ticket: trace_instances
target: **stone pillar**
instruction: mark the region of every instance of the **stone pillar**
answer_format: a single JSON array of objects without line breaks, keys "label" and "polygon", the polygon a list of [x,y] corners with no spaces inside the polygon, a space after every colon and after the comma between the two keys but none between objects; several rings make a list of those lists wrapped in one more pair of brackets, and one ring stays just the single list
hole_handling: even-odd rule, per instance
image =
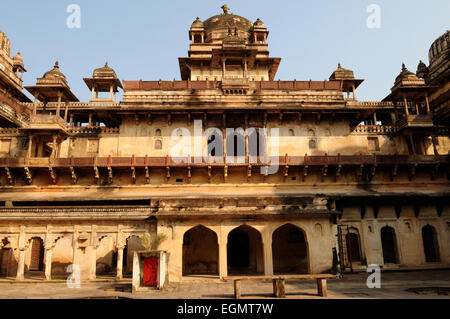
[{"label": "stone pillar", "polygon": [[269,233],[267,232],[264,239],[263,244],[264,268],[264,275],[269,276],[273,275],[273,266],[272,245],[272,239]]},{"label": "stone pillar", "polygon": [[426,106],[427,110],[427,114],[430,113],[430,109],[428,95],[425,95]]},{"label": "stone pillar", "polygon": [[29,140],[28,145],[27,157],[29,158],[31,157],[32,145],[33,136],[31,135],[28,136]]},{"label": "stone pillar", "polygon": [[113,85],[110,85],[110,94],[109,98],[112,99],[113,97]]},{"label": "stone pillar", "polygon": [[406,115],[408,116],[409,114],[407,102],[406,96],[405,95],[403,96],[405,111]]},{"label": "stone pillar", "polygon": [[24,276],[25,260],[25,247],[20,247],[19,250],[19,258],[17,270],[16,280],[24,280]]},{"label": "stone pillar", "polygon": [[244,78],[247,78],[248,76],[248,63],[247,58],[244,58]]},{"label": "stone pillar", "polygon": [[91,255],[91,261],[90,259],[91,264],[89,270],[89,280],[95,280],[96,278],[96,254],[98,246],[94,245],[92,246]]},{"label": "stone pillar", "polygon": [[60,91],[58,91],[58,99],[56,111],[55,116],[60,117],[61,100],[61,97],[62,95]]},{"label": "stone pillar", "polygon": [[68,123],[67,122],[68,110],[68,105],[69,103],[67,99],[65,102],[65,107],[64,118],[64,122]]},{"label": "stone pillar", "polygon": [[123,269],[122,271],[123,265],[123,251],[124,247],[122,246],[120,247],[116,247],[118,248],[117,261],[117,279],[122,279],[123,277]]},{"label": "stone pillar", "polygon": [[91,89],[91,100],[93,100],[95,95],[95,91],[94,90],[95,86],[93,85]]},{"label": "stone pillar", "polygon": [[226,66],[225,62],[226,64],[226,59],[224,58],[222,58],[222,81],[225,77],[226,70]]},{"label": "stone pillar", "polygon": [[37,98],[36,96],[34,101],[33,108],[33,115],[36,115],[37,111]]},{"label": "stone pillar", "polygon": [[51,158],[56,158],[57,156],[57,144],[56,139],[57,141],[57,136],[55,135],[53,135],[52,148]]},{"label": "stone pillar", "polygon": [[51,271],[52,257],[52,253],[53,247],[49,247],[51,248],[46,248],[45,253],[45,276],[46,280],[51,280]]},{"label": "stone pillar", "polygon": [[221,278],[226,277],[228,276],[227,267],[227,238],[220,238],[219,241],[219,277]]},{"label": "stone pillar", "polygon": [[352,86],[353,100],[356,100],[355,87],[353,84]]}]

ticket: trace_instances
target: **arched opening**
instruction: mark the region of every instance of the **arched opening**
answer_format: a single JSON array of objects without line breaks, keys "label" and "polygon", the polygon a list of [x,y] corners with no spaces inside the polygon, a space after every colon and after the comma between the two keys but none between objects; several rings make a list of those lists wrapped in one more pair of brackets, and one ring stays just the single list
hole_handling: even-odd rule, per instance
[{"label": "arched opening", "polygon": [[238,130],[234,130],[232,134],[228,134],[228,132],[227,131],[226,142],[226,154],[228,157],[233,156],[235,157],[240,156],[245,156],[245,139],[243,134]]},{"label": "arched opening", "polygon": [[182,254],[183,266],[183,275],[203,274],[214,275],[218,275],[218,260],[219,250],[217,236],[215,232],[201,225],[198,225],[185,233],[183,237],[183,250]]},{"label": "arched opening", "polygon": [[0,249],[0,277],[7,277],[11,275],[11,264],[14,259],[13,252],[13,250],[9,241],[6,237],[2,241],[2,245]]},{"label": "arched opening", "polygon": [[249,148],[249,155],[253,157],[258,157],[263,156],[265,155],[266,145],[266,140],[264,135],[259,133],[256,129],[250,133],[249,136],[248,140]]},{"label": "arched opening", "polygon": [[202,38],[200,34],[195,34],[194,37],[194,43],[202,43]]},{"label": "arched opening", "polygon": [[43,240],[39,237],[33,237],[31,240],[30,244],[31,248],[31,256],[30,260],[29,269],[31,271],[41,271],[43,270],[44,260],[44,245]]},{"label": "arched opening", "polygon": [[207,151],[209,156],[214,157],[222,157],[223,155],[223,140],[222,133],[217,129],[213,129],[209,128],[205,134],[208,134],[207,147]]},{"label": "arched opening", "polygon": [[422,236],[425,255],[425,261],[428,262],[440,262],[439,248],[437,236],[437,233],[434,227],[430,225],[427,225],[422,228]]},{"label": "arched opening", "polygon": [[357,233],[347,233],[346,235],[346,239],[347,253],[349,262],[361,262],[360,245],[359,241],[359,237]]},{"label": "arched opening", "polygon": [[110,277],[110,276],[114,277],[116,274],[117,259],[117,255],[114,251],[114,242],[113,238],[109,236],[104,237],[100,238],[98,246],[96,250],[96,276],[106,276]]},{"label": "arched opening", "polygon": [[227,253],[227,257],[228,273],[233,275],[244,274],[250,275],[263,273],[264,269],[263,256],[262,241],[260,233],[255,229],[247,225],[243,225],[231,231],[228,236]]},{"label": "arched opening", "polygon": [[126,241],[126,244],[123,251],[123,264],[122,269],[123,273],[123,277],[131,277],[132,273],[133,259],[133,255],[134,251],[140,250],[144,249],[143,244],[142,246],[141,240],[137,235],[133,235],[129,237],[128,237]]},{"label": "arched opening", "polygon": [[397,249],[395,231],[392,227],[386,226],[381,229],[381,234],[382,248],[384,263],[387,264],[389,263],[396,264],[398,263],[397,253]]},{"label": "arched opening", "polygon": [[303,274],[309,272],[309,264],[306,238],[303,231],[299,228],[291,224],[286,224],[274,230],[272,237],[272,244],[273,266],[274,273],[288,273]]},{"label": "arched opening", "polygon": [[73,263],[73,254],[74,252],[72,242],[72,235],[67,237],[62,237],[57,240],[54,248],[53,249],[52,257],[51,274],[52,278],[54,276],[62,278],[67,278],[67,274],[66,270],[69,265]]}]

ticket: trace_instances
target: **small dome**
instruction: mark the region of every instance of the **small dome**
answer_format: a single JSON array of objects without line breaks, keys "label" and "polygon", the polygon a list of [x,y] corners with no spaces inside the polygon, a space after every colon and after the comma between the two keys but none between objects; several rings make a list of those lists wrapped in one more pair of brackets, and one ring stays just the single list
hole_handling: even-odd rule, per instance
[{"label": "small dome", "polygon": [[258,18],[257,19],[253,24],[254,27],[262,28],[266,28],[265,24]]},{"label": "small dome", "polygon": [[395,84],[396,84],[401,81],[416,81],[420,79],[412,72],[407,69],[404,63],[402,65],[402,70],[395,80]]},{"label": "small dome", "polygon": [[23,58],[20,53],[21,52],[17,52],[17,53],[13,58],[14,61],[22,61],[23,63]]},{"label": "small dome", "polygon": [[424,78],[428,72],[428,68],[422,60],[420,60],[418,66],[417,65],[416,75],[420,78]]},{"label": "small dome", "polygon": [[340,63],[338,63],[338,67],[337,68],[332,74],[329,79],[330,80],[351,80],[355,79],[354,76],[354,72],[351,70],[343,68],[342,67]]},{"label": "small dome", "polygon": [[22,69],[23,71],[27,71],[24,69],[24,65],[22,55],[21,57],[20,52],[18,52],[13,58],[13,69],[14,71],[18,69]]},{"label": "small dome", "polygon": [[195,21],[192,23],[191,28],[191,29],[198,28],[204,28],[204,24],[199,18],[198,16]]},{"label": "small dome", "polygon": [[116,74],[114,70],[108,66],[108,62],[106,62],[104,67],[98,68],[94,70],[93,74],[93,78],[117,78]]},{"label": "small dome", "polygon": [[45,79],[57,79],[55,80],[61,79],[65,81],[66,81],[66,77],[60,72],[59,67],[59,63],[60,62],[56,61],[53,69],[45,73],[42,78]]},{"label": "small dome", "polygon": [[228,30],[238,30],[238,35],[244,38],[249,38],[253,23],[249,20],[245,18],[228,12],[229,9],[226,5],[221,8],[225,11],[221,14],[212,17],[204,21],[204,27],[206,32],[207,38],[211,38],[214,40],[222,40],[228,36]]}]

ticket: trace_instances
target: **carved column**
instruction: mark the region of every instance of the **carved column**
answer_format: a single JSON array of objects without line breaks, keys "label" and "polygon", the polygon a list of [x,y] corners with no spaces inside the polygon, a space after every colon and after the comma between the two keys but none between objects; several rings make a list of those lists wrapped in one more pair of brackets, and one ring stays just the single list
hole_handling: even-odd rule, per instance
[{"label": "carved column", "polygon": [[122,246],[120,246],[116,248],[118,248],[117,259],[117,279],[122,279],[123,277],[123,251],[124,247]]},{"label": "carved column", "polygon": [[267,231],[265,236],[263,244],[264,264],[264,275],[269,276],[273,275],[273,266],[272,245],[272,238],[271,238],[269,233]]},{"label": "carved column", "polygon": [[24,278],[25,258],[26,251],[25,234],[25,227],[21,225],[20,230],[19,238],[18,242],[19,256],[18,266],[17,269],[16,280],[23,280]]},{"label": "carved column", "polygon": [[54,247],[50,246],[45,250],[45,276],[46,280],[51,280],[51,275],[52,257],[52,252]]},{"label": "carved column", "polygon": [[92,246],[91,257],[91,262],[89,276],[89,280],[95,280],[96,278],[96,256],[98,245],[94,245]]},{"label": "carved column", "polygon": [[227,267],[227,239],[226,237],[224,238],[219,238],[219,275],[221,278],[226,277],[228,276]]}]

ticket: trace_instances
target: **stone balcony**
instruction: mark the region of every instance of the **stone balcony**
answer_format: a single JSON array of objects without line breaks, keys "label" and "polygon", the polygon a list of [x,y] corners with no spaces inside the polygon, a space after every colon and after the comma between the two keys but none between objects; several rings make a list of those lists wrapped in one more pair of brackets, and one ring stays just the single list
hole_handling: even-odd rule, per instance
[{"label": "stone balcony", "polygon": [[433,121],[431,112],[428,114],[416,114],[412,115],[410,114],[400,119],[396,122],[396,125],[397,131],[401,131],[401,130],[409,128],[418,129],[430,129],[434,127]]},{"label": "stone balcony", "polygon": [[63,133],[68,134],[68,125],[64,119],[59,116],[51,114],[37,114],[35,115],[31,115],[28,125],[22,128],[24,130],[41,131],[39,132],[51,131],[55,131],[58,133]]}]

